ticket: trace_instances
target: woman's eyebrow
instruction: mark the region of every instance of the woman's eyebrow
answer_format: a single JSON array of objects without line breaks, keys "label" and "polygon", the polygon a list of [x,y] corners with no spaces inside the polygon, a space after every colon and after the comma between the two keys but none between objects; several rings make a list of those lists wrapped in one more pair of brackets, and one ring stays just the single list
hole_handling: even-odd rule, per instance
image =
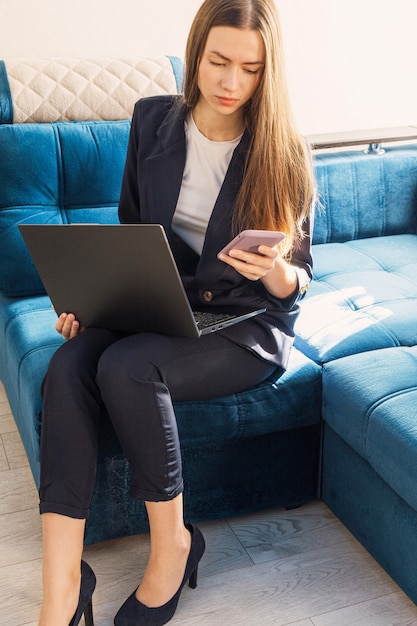
[{"label": "woman's eyebrow", "polygon": [[[231,62],[231,59],[230,59],[221,53],[215,50],[209,50],[208,52],[209,54],[213,54],[217,56],[227,62]],[[247,61],[242,63],[242,65],[263,65],[265,64],[261,61]]]}]

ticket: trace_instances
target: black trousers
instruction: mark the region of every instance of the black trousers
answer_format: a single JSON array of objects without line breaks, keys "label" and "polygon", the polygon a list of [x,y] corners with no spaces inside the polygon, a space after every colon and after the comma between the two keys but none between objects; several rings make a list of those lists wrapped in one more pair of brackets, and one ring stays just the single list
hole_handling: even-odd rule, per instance
[{"label": "black trousers", "polygon": [[98,432],[100,417],[105,410],[110,419],[132,471],[131,495],[146,501],[165,501],[176,497],[183,489],[181,456],[173,401],[204,400],[242,391],[266,379],[277,368],[249,351],[229,341],[218,332],[196,339],[170,337],[148,333],[129,335],[91,328],[65,343],[52,357],[43,386],[43,411],[41,445],[40,511],[57,513],[80,519],[87,518],[96,473]]}]

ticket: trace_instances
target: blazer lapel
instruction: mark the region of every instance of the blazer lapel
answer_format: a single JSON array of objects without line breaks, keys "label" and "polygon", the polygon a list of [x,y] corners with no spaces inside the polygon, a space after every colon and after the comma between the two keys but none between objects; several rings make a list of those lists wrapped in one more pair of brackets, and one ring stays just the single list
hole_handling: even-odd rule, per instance
[{"label": "blazer lapel", "polygon": [[151,156],[145,159],[144,170],[149,175],[146,181],[153,181],[148,186],[148,191],[150,218],[152,221],[163,225],[167,234],[170,232],[172,219],[176,206],[181,186],[183,173],[185,164],[186,148],[184,126],[184,120],[186,113],[186,108],[182,107],[180,116],[176,104],[169,111],[165,119],[159,128],[157,134],[159,143]]},{"label": "blazer lapel", "polygon": [[241,183],[245,157],[249,142],[249,136],[246,131],[234,152],[208,224],[204,248],[200,257],[181,239],[173,233],[171,226],[181,187],[186,155],[186,146],[184,124],[187,108],[182,107],[180,116],[175,104],[169,111],[157,133],[159,143],[150,156],[145,159],[143,171],[147,181],[153,181],[147,185],[147,190],[150,221],[163,225],[175,257],[182,271],[196,273],[197,280],[209,283],[214,277],[227,270],[227,265],[217,260],[217,253],[230,240],[232,232],[231,226],[233,205]]}]

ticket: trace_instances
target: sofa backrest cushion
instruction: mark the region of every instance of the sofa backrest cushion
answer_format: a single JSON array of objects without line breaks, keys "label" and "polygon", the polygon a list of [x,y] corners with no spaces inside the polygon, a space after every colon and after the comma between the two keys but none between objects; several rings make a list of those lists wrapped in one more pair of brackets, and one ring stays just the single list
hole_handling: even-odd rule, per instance
[{"label": "sofa backrest cushion", "polygon": [[0,61],[0,123],[27,123],[88,120],[122,120],[131,118],[134,105],[138,98],[160,94],[181,92],[183,62],[177,57],[168,56],[142,57],[131,56],[122,58],[103,57],[91,58],[80,58],[76,57],[13,59]]},{"label": "sofa backrest cushion", "polygon": [[25,223],[118,222],[117,209],[130,125],[128,121],[115,122],[97,122],[9,125],[0,126],[0,184],[0,292],[7,296],[26,296],[44,293],[44,288],[37,273],[18,229],[18,225]]},{"label": "sofa backrest cushion", "polygon": [[320,206],[316,211],[313,242],[317,244],[342,242],[365,238],[397,234],[416,233],[417,217],[417,145],[405,145],[387,148],[383,155],[370,155],[361,151],[331,152],[316,154],[314,160]]}]

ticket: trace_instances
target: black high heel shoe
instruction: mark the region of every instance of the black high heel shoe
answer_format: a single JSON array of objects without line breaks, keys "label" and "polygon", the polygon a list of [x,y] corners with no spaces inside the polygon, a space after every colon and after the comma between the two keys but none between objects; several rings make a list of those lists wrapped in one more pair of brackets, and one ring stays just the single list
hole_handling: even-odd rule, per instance
[{"label": "black high heel shoe", "polygon": [[94,573],[90,566],[85,561],[81,561],[81,578],[80,593],[78,605],[76,612],[69,625],[70,626],[78,626],[82,616],[84,613],[85,626],[94,626],[92,606],[92,597],[96,584],[96,578]]},{"label": "black high heel shoe", "polygon": [[186,528],[190,531],[192,540],[189,554],[182,583],[174,596],[166,603],[159,607],[147,607],[136,599],[136,589],[122,606],[115,617],[114,626],[163,626],[174,616],[181,593],[183,588],[188,581],[190,587],[195,589],[197,585],[198,564],[205,550],[205,543],[204,538],[200,530],[195,526],[191,524],[185,524]]}]

